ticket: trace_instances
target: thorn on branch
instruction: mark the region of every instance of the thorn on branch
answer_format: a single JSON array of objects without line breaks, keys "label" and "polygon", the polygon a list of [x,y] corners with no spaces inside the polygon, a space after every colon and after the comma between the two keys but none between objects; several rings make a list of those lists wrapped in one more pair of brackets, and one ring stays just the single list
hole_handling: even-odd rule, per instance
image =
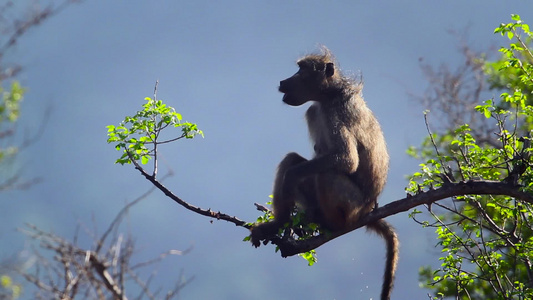
[{"label": "thorn on branch", "polygon": [[270,209],[265,206],[258,203],[254,203],[254,204],[256,207],[256,209],[262,212],[266,212],[265,213],[270,211]]}]

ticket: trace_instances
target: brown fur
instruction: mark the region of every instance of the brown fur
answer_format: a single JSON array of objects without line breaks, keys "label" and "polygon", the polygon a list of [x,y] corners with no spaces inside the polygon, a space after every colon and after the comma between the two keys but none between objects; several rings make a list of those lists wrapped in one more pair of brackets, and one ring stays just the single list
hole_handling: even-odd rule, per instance
[{"label": "brown fur", "polygon": [[[361,96],[362,85],[349,78],[342,75],[337,68],[333,57],[328,49],[324,48],[321,54],[308,55],[298,61],[299,71],[291,77],[280,82],[279,90],[284,94],[283,101],[292,106],[298,106],[310,101],[315,101],[307,111],[306,115],[310,136],[314,144],[315,155],[310,161],[295,153],[289,153],[279,165],[274,184],[273,199],[274,221],[255,226],[252,230],[252,243],[258,247],[261,240],[275,234],[289,219],[292,211],[297,203],[299,208],[306,210],[306,215],[310,215],[311,221],[319,224],[332,231],[347,229],[374,208],[386,182],[389,159],[383,134],[379,124]],[[387,260],[381,299],[385,300],[390,298],[398,255],[398,239],[392,226],[382,219],[366,226],[383,237],[387,243]]]}]

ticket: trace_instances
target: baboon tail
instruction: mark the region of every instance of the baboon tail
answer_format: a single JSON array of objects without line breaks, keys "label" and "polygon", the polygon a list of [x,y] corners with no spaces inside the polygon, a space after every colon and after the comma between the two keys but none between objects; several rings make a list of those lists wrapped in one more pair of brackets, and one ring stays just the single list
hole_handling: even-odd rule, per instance
[{"label": "baboon tail", "polygon": [[397,267],[399,247],[399,241],[396,233],[392,225],[384,220],[378,220],[378,221],[368,224],[367,228],[372,230],[378,234],[385,239],[387,248],[387,253],[385,271],[383,281],[381,296],[381,300],[390,300],[391,292],[393,288],[395,272]]}]

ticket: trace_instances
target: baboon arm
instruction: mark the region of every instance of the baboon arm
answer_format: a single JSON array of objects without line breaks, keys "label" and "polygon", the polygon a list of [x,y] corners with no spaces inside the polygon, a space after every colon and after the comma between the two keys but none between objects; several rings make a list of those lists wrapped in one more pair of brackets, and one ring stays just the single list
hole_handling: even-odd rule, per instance
[{"label": "baboon arm", "polygon": [[360,153],[358,153],[358,143],[355,137],[352,132],[345,127],[341,127],[338,132],[331,137],[332,141],[332,145],[336,145],[337,152],[331,154],[333,157],[333,165],[336,170],[350,174],[356,171],[359,165],[359,161]]},{"label": "baboon arm", "polygon": [[335,128],[334,124],[328,124],[334,133],[324,143],[320,137],[315,145],[316,157],[304,164],[298,164],[294,170],[297,175],[304,176],[333,170],[342,173],[349,174],[353,173],[357,170],[359,163],[359,157],[357,140],[353,134],[345,127]]}]

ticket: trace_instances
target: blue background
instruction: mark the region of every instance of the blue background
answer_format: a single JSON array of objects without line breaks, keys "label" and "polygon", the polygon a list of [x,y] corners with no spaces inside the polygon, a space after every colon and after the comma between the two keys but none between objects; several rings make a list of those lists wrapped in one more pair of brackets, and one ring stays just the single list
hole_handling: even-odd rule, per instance
[{"label": "blue background", "polygon": [[[164,183],[187,202],[253,221],[259,214],[252,203],[268,202],[276,165],[287,152],[294,151],[310,157],[311,150],[303,117],[305,109],[283,105],[277,87],[280,81],[297,71],[294,60],[324,44],[333,51],[345,72],[364,75],[364,98],[381,122],[392,160],[388,183],[380,199],[381,205],[405,197],[406,175],[418,169],[419,162],[408,158],[404,151],[410,145],[417,145],[426,135],[422,106],[411,98],[410,94],[421,95],[428,85],[420,69],[419,60],[438,66],[441,62],[455,67],[463,61],[459,52],[460,38],[448,31],[467,32],[466,40],[474,49],[488,52],[497,58],[496,49],[508,41],[492,32],[502,22],[509,22],[511,13],[520,14],[526,22],[533,23],[533,4],[529,1],[135,1],[112,1],[94,0],[73,5],[29,32],[7,54],[6,61],[21,64],[24,69],[18,78],[28,89],[17,129],[21,135],[45,129],[39,140],[21,154],[17,163],[27,178],[40,177],[44,181],[28,190],[3,192],[0,196],[0,258],[29,248],[25,237],[14,229],[29,222],[68,238],[73,237],[75,225],[81,225],[82,246],[91,247],[90,232],[104,230],[121,207],[151,187],[131,166],[121,167],[112,163],[121,154],[106,142],[106,125],[115,124],[140,109],[145,97],[152,96],[155,81],[160,80],[158,96],[205,132],[205,137],[171,144],[161,148],[161,175],[170,168],[177,174]],[[384,242],[360,229],[318,248],[318,264],[310,268],[300,257],[280,258],[272,246],[256,249],[241,240],[248,234],[245,229],[188,212],[158,191],[129,212],[124,229],[136,238],[137,260],[143,261],[168,249],[194,248],[189,255],[168,258],[158,269],[157,284],[165,285],[177,281],[180,270],[196,279],[182,291],[182,299],[378,299],[384,263]],[[422,229],[403,213],[387,219],[397,227],[401,245],[401,254],[393,299],[427,299],[427,291],[418,287],[418,268],[423,265],[439,266],[436,242],[432,229]],[[33,1],[21,1],[16,4],[23,12]],[[47,107],[52,109],[49,122],[42,124]]]}]

